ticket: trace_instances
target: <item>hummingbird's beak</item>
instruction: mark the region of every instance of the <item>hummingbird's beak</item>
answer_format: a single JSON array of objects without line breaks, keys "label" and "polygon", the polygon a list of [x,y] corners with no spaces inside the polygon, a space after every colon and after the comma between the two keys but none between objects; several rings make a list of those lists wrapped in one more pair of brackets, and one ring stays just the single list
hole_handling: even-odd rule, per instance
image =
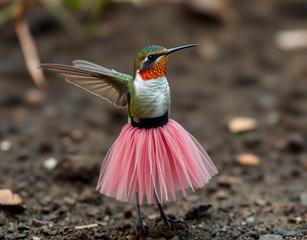
[{"label": "hummingbird's beak", "polygon": [[185,45],[181,46],[168,49],[165,53],[167,55],[168,55],[177,51],[184,49],[194,47],[199,45],[197,44],[187,44],[189,45]]}]

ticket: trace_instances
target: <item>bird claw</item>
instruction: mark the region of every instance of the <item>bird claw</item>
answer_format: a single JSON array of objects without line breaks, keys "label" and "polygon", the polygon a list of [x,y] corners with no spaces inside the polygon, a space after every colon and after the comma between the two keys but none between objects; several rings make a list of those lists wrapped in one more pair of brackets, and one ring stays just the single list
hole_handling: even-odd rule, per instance
[{"label": "bird claw", "polygon": [[146,235],[147,232],[148,234],[148,227],[147,227],[142,223],[144,222],[139,223],[138,221],[136,228],[136,235],[139,236]]},{"label": "bird claw", "polygon": [[165,216],[167,217],[163,218],[163,220],[166,226],[168,226],[168,228],[172,229],[176,226],[174,225],[185,225],[183,226],[188,227],[187,223],[185,221],[177,219],[172,216],[173,217]]}]

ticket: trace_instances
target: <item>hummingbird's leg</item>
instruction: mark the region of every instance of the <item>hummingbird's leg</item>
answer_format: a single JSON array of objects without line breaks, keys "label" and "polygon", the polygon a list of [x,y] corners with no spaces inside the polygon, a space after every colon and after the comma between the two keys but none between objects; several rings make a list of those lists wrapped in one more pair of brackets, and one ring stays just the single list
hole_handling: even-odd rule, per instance
[{"label": "hummingbird's leg", "polygon": [[164,211],[162,206],[159,201],[157,196],[155,193],[155,196],[156,202],[160,212],[160,216],[161,218],[168,227],[171,227],[171,223],[169,219]]},{"label": "hummingbird's leg", "polygon": [[142,229],[143,231],[145,228],[142,218],[141,214],[141,210],[139,200],[139,196],[137,191],[135,194],[137,215],[137,221],[136,219],[137,227]]},{"label": "hummingbird's leg", "polygon": [[172,224],[176,224],[177,223],[185,225],[187,228],[187,223],[186,223],[183,221],[175,219],[168,217],[163,209],[162,205],[161,204],[156,195],[155,194],[156,202],[160,212],[160,216],[161,218],[164,222],[169,228],[172,228]]},{"label": "hummingbird's leg", "polygon": [[171,227],[171,223],[169,219],[165,213],[161,204],[157,201],[157,204],[160,212],[160,216],[161,218],[168,227]]}]

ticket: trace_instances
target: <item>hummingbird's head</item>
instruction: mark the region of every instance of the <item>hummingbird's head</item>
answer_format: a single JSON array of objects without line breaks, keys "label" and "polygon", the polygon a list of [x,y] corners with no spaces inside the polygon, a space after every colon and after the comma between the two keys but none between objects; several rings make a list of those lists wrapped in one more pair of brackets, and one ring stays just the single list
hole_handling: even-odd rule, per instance
[{"label": "hummingbird's head", "polygon": [[192,47],[197,46],[197,44],[188,44],[190,45],[185,45],[173,48],[168,49],[158,45],[154,45],[148,46],[139,51],[136,56],[135,61],[135,74],[139,74],[143,80],[150,80],[155,79],[166,76],[167,68],[167,62],[169,54],[179,50]]}]

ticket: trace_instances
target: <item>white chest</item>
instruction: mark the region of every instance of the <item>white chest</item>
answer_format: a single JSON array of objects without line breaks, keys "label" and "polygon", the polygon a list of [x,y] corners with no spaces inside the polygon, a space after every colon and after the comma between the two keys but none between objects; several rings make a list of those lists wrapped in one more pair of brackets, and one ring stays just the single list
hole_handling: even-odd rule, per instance
[{"label": "white chest", "polygon": [[134,82],[135,86],[135,92],[137,103],[137,107],[138,115],[145,118],[156,117],[163,115],[167,111],[169,110],[170,104],[170,92],[168,82],[166,78],[164,77],[152,80],[147,80],[145,81],[137,74],[136,78]]}]

